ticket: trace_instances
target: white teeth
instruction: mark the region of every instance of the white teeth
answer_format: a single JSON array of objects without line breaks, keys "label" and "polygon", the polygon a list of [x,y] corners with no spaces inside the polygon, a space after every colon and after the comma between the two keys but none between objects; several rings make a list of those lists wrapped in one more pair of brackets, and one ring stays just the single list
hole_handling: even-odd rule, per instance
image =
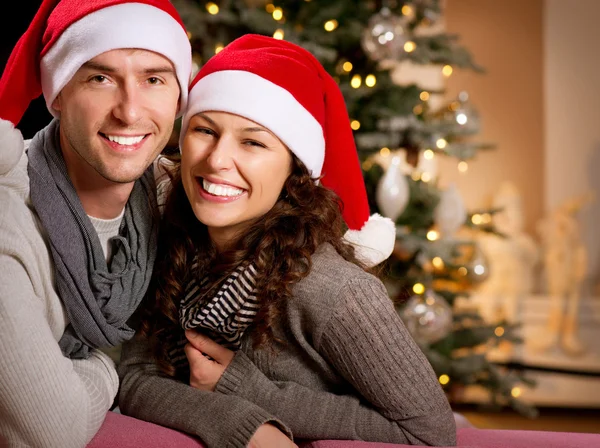
[{"label": "white teeth", "polygon": [[121,145],[133,145],[138,143],[144,138],[143,134],[142,136],[129,137],[121,136],[115,136],[107,135],[107,137],[110,141],[115,142]]},{"label": "white teeth", "polygon": [[225,196],[227,197],[238,196],[242,194],[244,190],[228,186],[215,184],[210,182],[203,178],[203,188],[211,194],[217,196]]}]

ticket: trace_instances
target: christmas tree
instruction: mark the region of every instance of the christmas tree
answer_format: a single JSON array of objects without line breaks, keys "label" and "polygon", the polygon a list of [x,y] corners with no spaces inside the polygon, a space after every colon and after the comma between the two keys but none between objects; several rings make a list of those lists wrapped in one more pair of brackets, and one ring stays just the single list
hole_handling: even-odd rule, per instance
[{"label": "christmas tree", "polygon": [[468,162],[482,150],[492,149],[492,145],[472,141],[480,127],[480,119],[464,90],[457,98],[445,99],[443,85],[423,86],[415,79],[406,79],[405,73],[416,67],[427,67],[446,78],[456,69],[485,71],[474,63],[468,50],[460,45],[458,36],[447,34],[437,26],[443,14],[443,4],[438,0],[386,1],[364,0],[225,0],[210,2],[191,0],[173,0],[189,31],[196,69],[231,41],[247,33],[263,34],[297,43],[313,53],[338,82],[345,98],[363,168],[372,213],[379,213],[394,219],[398,228],[396,249],[382,270],[390,295],[407,326],[426,354],[451,402],[458,401],[465,386],[480,386],[489,393],[489,403],[497,407],[510,406],[525,415],[534,416],[537,410],[518,400],[520,386],[529,382],[518,373],[488,360],[488,351],[502,343],[519,343],[515,327],[505,322],[490,325],[483,320],[475,308],[455,304],[487,277],[486,259],[473,237],[473,232],[494,232],[493,217],[498,210],[467,211],[457,190],[453,187],[442,189],[438,183],[435,157],[454,157],[460,170],[467,170]]}]

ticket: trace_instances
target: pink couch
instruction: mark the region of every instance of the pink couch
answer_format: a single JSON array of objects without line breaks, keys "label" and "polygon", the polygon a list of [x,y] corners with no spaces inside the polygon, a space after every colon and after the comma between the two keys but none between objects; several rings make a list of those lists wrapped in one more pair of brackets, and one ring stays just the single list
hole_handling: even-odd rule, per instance
[{"label": "pink couch", "polygon": [[[150,423],[112,412],[109,412],[101,429],[87,447],[90,448],[206,448],[203,444],[194,438],[179,432]],[[600,448],[600,434],[552,432],[512,430],[493,430],[470,428],[460,428],[458,432],[458,447],[469,448]],[[299,443],[301,448],[404,448],[409,446],[395,444],[334,440],[320,440]]]}]

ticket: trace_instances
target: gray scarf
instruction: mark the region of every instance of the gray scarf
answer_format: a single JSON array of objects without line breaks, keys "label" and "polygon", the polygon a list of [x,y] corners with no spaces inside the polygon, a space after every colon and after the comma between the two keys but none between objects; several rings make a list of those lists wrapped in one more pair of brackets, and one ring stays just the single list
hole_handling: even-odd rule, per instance
[{"label": "gray scarf", "polygon": [[58,343],[64,355],[71,358],[88,358],[90,349],[117,345],[131,338],[135,331],[126,323],[140,303],[148,287],[156,255],[157,237],[156,202],[156,191],[152,167],[148,168],[142,177],[136,181],[125,210],[119,234],[110,241],[116,246],[109,267],[97,234],[82,205],[68,175],[60,147],[59,120],[53,120],[46,128],[36,134],[31,143],[28,152],[31,201],[47,234],[56,271],[56,286],[66,310],[70,323]]}]

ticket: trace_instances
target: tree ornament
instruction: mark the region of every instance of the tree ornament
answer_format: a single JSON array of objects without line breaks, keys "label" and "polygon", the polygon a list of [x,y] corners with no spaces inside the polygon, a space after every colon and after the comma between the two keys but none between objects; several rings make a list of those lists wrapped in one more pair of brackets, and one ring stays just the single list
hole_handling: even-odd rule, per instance
[{"label": "tree ornament", "polygon": [[451,308],[444,298],[437,294],[431,289],[427,289],[423,295],[414,295],[405,304],[401,311],[401,317],[414,339],[420,344],[431,344],[445,337],[449,333],[452,328],[453,320],[453,313]]},{"label": "tree ornament", "polygon": [[489,267],[489,263],[487,258],[482,250],[478,244],[474,244],[473,253],[467,265],[465,266],[467,270],[467,280],[473,284],[479,284],[483,282],[488,278],[490,274]]},{"label": "tree ornament", "polygon": [[380,179],[377,186],[376,195],[377,204],[383,215],[395,221],[402,214],[408,203],[410,195],[408,182],[404,170],[401,157],[395,155],[385,173]]},{"label": "tree ornament", "polygon": [[480,119],[479,114],[469,101],[469,94],[465,91],[459,92],[459,94],[457,99],[450,104],[449,109],[448,118],[457,124],[463,132],[471,134],[479,131],[480,125]]},{"label": "tree ornament", "polygon": [[378,61],[389,59],[401,59],[405,56],[404,45],[408,41],[405,19],[392,13],[389,8],[385,7],[370,18],[367,26],[362,34],[361,43],[364,50],[371,59]]},{"label": "tree ornament", "polygon": [[451,184],[446,190],[441,193],[440,201],[434,212],[434,220],[443,237],[452,237],[456,232],[465,222],[467,218],[467,212],[463,201],[455,184]]}]

